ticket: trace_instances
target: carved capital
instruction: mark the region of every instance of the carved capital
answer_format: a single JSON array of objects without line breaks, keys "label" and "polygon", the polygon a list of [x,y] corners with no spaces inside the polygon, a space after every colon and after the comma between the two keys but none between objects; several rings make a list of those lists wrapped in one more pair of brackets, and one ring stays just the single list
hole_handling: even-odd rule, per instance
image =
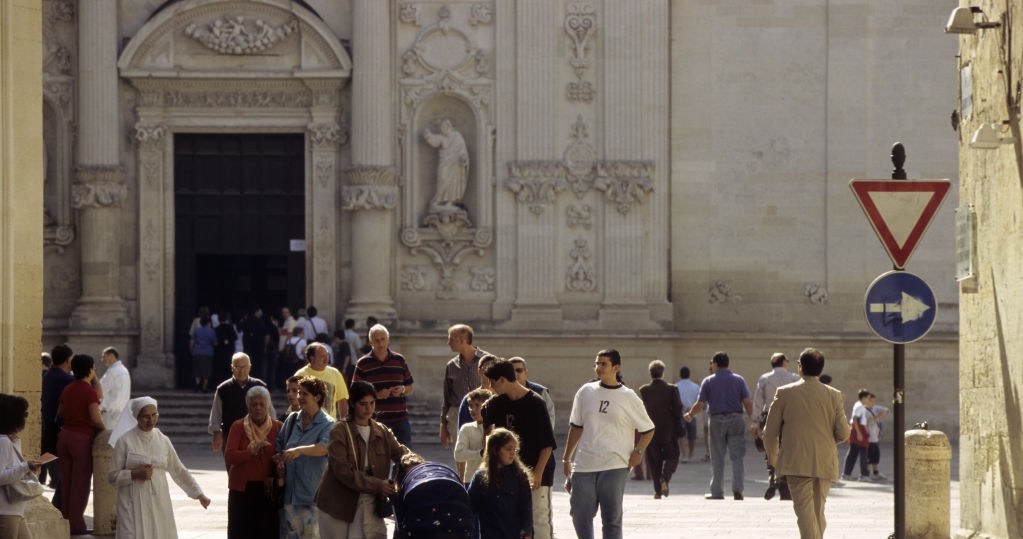
[{"label": "carved capital", "polygon": [[151,124],[139,122],[134,125],[134,140],[140,147],[147,146],[157,146],[162,140],[166,133],[166,127],[161,124]]},{"label": "carved capital", "polygon": [[398,176],[396,167],[382,166],[355,165],[346,169],[345,174],[347,180],[347,184],[352,186],[365,185],[396,186]]},{"label": "carved capital", "polygon": [[76,169],[76,181],[72,184],[71,197],[72,207],[76,209],[110,207],[121,207],[127,195],[127,188],[124,182],[125,172],[122,166],[83,166]]},{"label": "carved capital", "polygon": [[653,190],[653,182],[652,178],[654,166],[652,161],[607,161],[597,163],[597,179],[595,183],[595,188],[604,192],[607,201],[615,203],[618,213],[626,214],[630,211],[633,204],[641,204],[645,199],[645,195]]},{"label": "carved capital", "polygon": [[397,186],[393,185],[346,185],[342,187],[341,200],[341,206],[343,210],[366,210],[383,209],[388,210],[396,208],[399,198],[399,191]]},{"label": "carved capital", "polygon": [[568,185],[565,176],[563,165],[560,161],[521,161],[509,163],[510,178],[506,182],[506,187],[515,194],[519,203],[528,205],[531,212],[537,215],[541,214],[547,206],[553,205],[557,197],[557,193],[566,189]]},{"label": "carved capital", "polygon": [[307,127],[312,145],[314,150],[335,149],[341,144],[342,136],[342,131],[340,126],[335,123],[319,123],[317,124],[309,124]]}]

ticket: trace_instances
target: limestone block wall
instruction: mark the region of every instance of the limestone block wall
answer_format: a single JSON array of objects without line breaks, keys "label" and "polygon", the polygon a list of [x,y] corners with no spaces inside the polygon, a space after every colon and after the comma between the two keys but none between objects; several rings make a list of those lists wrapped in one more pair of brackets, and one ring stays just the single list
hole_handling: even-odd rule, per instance
[{"label": "limestone block wall", "polygon": [[[959,131],[960,153],[960,209],[974,212],[976,226],[972,235],[974,276],[960,285],[960,357],[959,380],[961,410],[960,448],[960,517],[958,537],[1018,538],[1023,532],[1023,517],[1020,513],[1023,468],[1023,404],[1019,399],[1023,383],[1023,340],[1019,330],[1023,321],[1018,304],[1023,294],[1023,283],[1019,268],[1023,267],[1020,214],[1023,209],[1023,168],[1021,164],[1019,70],[1020,44],[1006,37],[1023,29],[1017,5],[1007,14],[996,3],[985,3],[978,20],[999,21],[1003,26],[959,37],[959,73],[960,101],[957,108],[963,119]],[[1015,142],[991,149],[970,148],[969,140],[981,123],[999,123],[1008,120],[1001,137],[1015,137]]]},{"label": "limestone block wall", "polygon": [[0,82],[0,192],[3,196],[0,200],[0,392],[22,395],[29,401],[29,415],[22,438],[23,447],[34,454],[39,445],[39,407],[40,387],[39,346],[43,283],[43,224],[38,210],[43,206],[43,141],[42,116],[43,104],[41,70],[39,64],[24,59],[42,57],[41,4],[40,0],[13,0],[0,3]]},{"label": "limestone block wall", "polygon": [[[892,166],[888,158],[892,143],[902,141],[908,152],[907,169],[911,178],[956,178],[955,139],[947,121],[956,90],[942,75],[956,51],[937,23],[948,17],[948,4],[923,0],[894,3],[881,9],[871,3],[812,0],[773,0],[762,2],[671,1],[672,101],[671,282],[676,327],[682,330],[791,332],[868,334],[861,308],[866,285],[892,266],[847,186],[851,178],[889,178]],[[940,303],[936,331],[955,332],[957,321],[953,266],[953,192],[907,266],[931,284]]]}]

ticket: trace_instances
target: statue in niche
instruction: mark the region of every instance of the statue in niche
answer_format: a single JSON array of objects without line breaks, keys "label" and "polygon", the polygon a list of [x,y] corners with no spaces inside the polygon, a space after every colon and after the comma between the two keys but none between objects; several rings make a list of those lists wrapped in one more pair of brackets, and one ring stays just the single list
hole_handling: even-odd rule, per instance
[{"label": "statue in niche", "polygon": [[449,211],[457,207],[464,211],[464,206],[461,202],[466,189],[469,169],[469,155],[465,141],[461,134],[454,128],[450,120],[445,118],[440,123],[440,133],[432,133],[429,128],[425,129],[423,135],[426,142],[431,146],[438,149],[438,159],[436,185],[436,192],[431,201],[431,211]]}]

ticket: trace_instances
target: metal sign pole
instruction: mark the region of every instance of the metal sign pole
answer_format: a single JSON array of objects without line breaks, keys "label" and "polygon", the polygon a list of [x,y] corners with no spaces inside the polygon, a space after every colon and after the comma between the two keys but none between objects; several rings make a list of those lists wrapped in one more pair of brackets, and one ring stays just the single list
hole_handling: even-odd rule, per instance
[{"label": "metal sign pole", "polygon": [[[893,457],[894,471],[894,523],[895,531],[888,539],[905,539],[905,448],[904,444],[905,430],[904,402],[905,384],[905,344],[893,344],[893,380],[894,390],[892,403],[894,418],[894,453]],[[903,167],[906,159],[905,149],[902,144],[897,142],[893,146],[891,152],[891,159],[894,166],[891,177],[894,180],[907,180],[907,175]]]}]

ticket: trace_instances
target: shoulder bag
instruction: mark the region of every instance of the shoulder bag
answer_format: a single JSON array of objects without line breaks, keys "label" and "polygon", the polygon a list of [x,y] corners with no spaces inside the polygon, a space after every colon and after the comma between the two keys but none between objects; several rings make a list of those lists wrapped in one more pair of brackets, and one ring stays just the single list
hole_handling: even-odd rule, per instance
[{"label": "shoulder bag", "polygon": [[[376,516],[381,519],[391,516],[393,513],[393,507],[388,498],[380,495],[374,495],[373,504],[373,511]],[[353,452],[353,467],[358,470],[357,451],[352,434],[350,422],[345,421],[346,429]],[[367,443],[367,459],[369,450]],[[367,472],[369,471],[367,465]]]},{"label": "shoulder bag", "polygon": [[865,426],[863,426],[855,417],[850,425],[849,445],[865,448],[869,446],[869,434]]},{"label": "shoulder bag", "polygon": [[[8,501],[11,503],[26,501],[39,496],[43,493],[44,489],[42,485],[32,471],[28,469],[19,481],[3,486]],[[17,455],[20,462],[24,462],[24,458],[15,445],[14,447],[12,439],[12,447]]]}]

